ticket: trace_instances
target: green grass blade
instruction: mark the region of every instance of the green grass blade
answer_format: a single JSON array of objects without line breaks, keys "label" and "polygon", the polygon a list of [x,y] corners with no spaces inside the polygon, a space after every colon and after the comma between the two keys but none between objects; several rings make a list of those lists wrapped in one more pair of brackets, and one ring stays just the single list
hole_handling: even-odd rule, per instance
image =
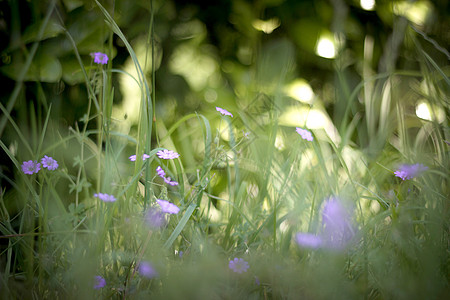
[{"label": "green grass blade", "polygon": [[175,240],[179,235],[186,225],[189,219],[196,208],[197,207],[195,203],[191,203],[188,207],[185,213],[168,239],[164,244],[163,247],[167,250],[170,248]]}]

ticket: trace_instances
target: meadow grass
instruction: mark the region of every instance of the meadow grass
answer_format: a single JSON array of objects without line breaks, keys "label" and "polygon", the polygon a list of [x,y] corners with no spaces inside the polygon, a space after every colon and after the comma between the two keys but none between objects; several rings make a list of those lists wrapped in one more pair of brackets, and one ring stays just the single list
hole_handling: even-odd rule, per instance
[{"label": "meadow grass", "polygon": [[[111,76],[125,71],[113,68],[111,43],[104,51],[110,59],[106,64],[94,62],[88,67],[84,66],[70,32],[64,31],[80,64],[88,93],[86,114],[82,120],[65,129],[52,117],[52,106],[41,97],[37,103],[18,107],[16,116],[10,113],[19,92],[15,90],[7,107],[2,106],[1,124],[7,124],[10,146],[0,139],[0,145],[14,167],[14,178],[3,178],[9,185],[0,192],[1,269],[0,288],[2,299],[374,299],[443,299],[449,296],[449,148],[448,114],[450,85],[447,68],[441,68],[421,47],[412,31],[407,36],[416,46],[420,72],[394,70],[381,74],[367,74],[356,87],[351,86],[340,61],[336,63],[336,101],[344,106],[330,119],[335,131],[286,126],[278,122],[285,108],[281,87],[288,72],[289,62],[282,66],[270,93],[261,93],[260,82],[248,87],[245,102],[204,113],[192,112],[168,127],[155,111],[155,76],[150,87],[141,63],[127,39],[106,9],[96,1],[110,30],[123,41],[135,66],[141,97],[137,130],[121,132],[119,121],[112,118],[114,91]],[[431,120],[419,119],[411,109],[422,97],[430,105]],[[31,160],[41,164],[39,171],[22,169],[23,163]],[[46,155],[59,163],[56,169],[46,166],[41,160]],[[160,158],[165,149],[179,153],[179,157],[168,159]],[[439,112],[445,112],[444,121],[438,118]],[[165,175],[156,170],[161,167]]]}]

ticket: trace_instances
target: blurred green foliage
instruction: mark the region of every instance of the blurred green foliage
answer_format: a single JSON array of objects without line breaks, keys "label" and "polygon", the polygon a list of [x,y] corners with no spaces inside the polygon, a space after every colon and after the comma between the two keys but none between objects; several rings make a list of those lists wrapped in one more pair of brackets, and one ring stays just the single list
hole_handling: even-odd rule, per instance
[{"label": "blurred green foliage", "polygon": [[[362,10],[358,1],[335,0],[331,1],[265,1],[222,0],[213,2],[207,1],[145,1],[103,1],[104,6],[110,11],[127,38],[134,46],[141,41],[150,45],[153,41],[158,59],[156,78],[156,103],[166,122],[178,119],[180,115],[209,108],[207,100],[242,109],[255,98],[242,85],[270,94],[274,91],[270,86],[277,83],[283,84],[297,76],[305,78],[319,95],[329,112],[340,111],[340,97],[329,92],[335,82],[333,68],[338,64],[353,88],[362,78],[362,63],[367,63],[374,72],[386,70],[384,57],[391,54],[386,49],[392,39],[402,41],[411,31],[406,28],[397,29],[400,17],[392,13],[396,1],[377,1],[375,11]],[[71,124],[84,114],[85,108],[82,100],[86,93],[82,75],[71,44],[64,32],[68,31],[74,40],[83,63],[87,66],[91,64],[89,53],[108,49],[108,42],[113,44],[112,62],[115,68],[120,68],[129,56],[123,44],[116,36],[110,36],[108,28],[93,1],[57,1],[46,26],[41,28],[51,1],[1,1],[1,66],[2,82],[9,82],[3,90],[1,101],[5,104],[13,86],[11,80],[17,80],[26,60],[30,46],[37,41],[40,46],[23,79],[25,83],[20,95],[31,101],[26,95],[36,95],[41,88],[47,102],[59,108],[53,114]],[[449,47],[449,25],[446,13],[450,9],[447,1],[424,2],[430,9],[423,24],[413,24],[445,49]],[[344,51],[336,61],[319,57],[314,51],[320,34],[334,33],[341,35]],[[416,71],[418,67],[413,45],[405,42],[389,63],[394,67],[402,66]],[[439,65],[448,59],[428,42],[419,38],[420,43]],[[275,20],[276,27],[269,35],[259,30],[256,21]],[[373,56],[368,62],[364,57],[364,40],[367,36],[373,39]],[[163,104],[170,99],[176,102],[176,111],[168,108]],[[154,19],[153,37],[148,31],[152,14]],[[121,103],[121,92],[116,90],[115,103]],[[75,111],[64,109],[63,103],[68,103]],[[147,71],[149,79],[153,75]]]}]

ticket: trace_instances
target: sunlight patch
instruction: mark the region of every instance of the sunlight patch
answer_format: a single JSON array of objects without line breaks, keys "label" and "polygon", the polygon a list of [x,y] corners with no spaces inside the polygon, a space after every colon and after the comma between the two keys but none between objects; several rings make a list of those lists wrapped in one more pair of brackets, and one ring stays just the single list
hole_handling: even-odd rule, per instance
[{"label": "sunlight patch", "polygon": [[331,59],[335,58],[336,54],[335,44],[331,38],[325,35],[321,35],[316,45],[316,54],[319,56],[326,58]]},{"label": "sunlight patch", "polygon": [[303,79],[297,79],[288,84],[285,88],[285,90],[288,96],[292,97],[292,98],[305,103],[312,104],[313,102],[314,97],[314,93],[311,87],[307,81]]}]

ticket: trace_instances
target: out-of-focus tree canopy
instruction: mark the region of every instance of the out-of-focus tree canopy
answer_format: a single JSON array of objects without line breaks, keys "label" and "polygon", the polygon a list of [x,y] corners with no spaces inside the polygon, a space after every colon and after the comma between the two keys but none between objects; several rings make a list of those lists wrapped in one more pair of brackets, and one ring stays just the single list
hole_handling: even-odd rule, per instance
[{"label": "out-of-focus tree canopy", "polygon": [[[228,107],[236,111],[246,109],[257,97],[279,95],[309,104],[313,101],[324,106],[330,115],[343,115],[342,96],[335,92],[335,69],[341,70],[353,87],[361,81],[364,70],[372,74],[400,69],[414,70],[419,67],[411,36],[439,63],[446,66],[450,40],[449,1],[410,1],[330,0],[312,1],[290,0],[262,0],[248,1],[240,0],[196,1],[170,0],[138,1],[99,1],[111,14],[136,52],[151,83],[155,79],[156,116],[170,124],[185,114],[212,108],[217,105]],[[114,68],[131,72],[129,54],[123,42],[111,32],[95,2],[90,0],[32,1],[0,1],[0,27],[1,79],[4,84],[0,102],[6,106],[15,83],[20,77],[34,43],[39,44],[24,79],[24,86],[21,90],[21,100],[16,105],[32,102],[38,97],[53,105],[53,115],[69,126],[84,116],[87,96],[84,80],[74,48],[65,32],[67,30],[75,42],[81,60],[86,67],[93,69],[91,52],[104,51],[110,56]],[[129,105],[120,105],[130,93],[125,89],[129,83],[118,75],[114,79],[116,109],[113,114],[118,119],[130,117]],[[47,26],[41,27],[52,3],[56,3],[55,9],[50,13]],[[151,59],[155,60],[155,78],[152,77]],[[109,42],[113,45],[113,52],[108,54]]]}]

